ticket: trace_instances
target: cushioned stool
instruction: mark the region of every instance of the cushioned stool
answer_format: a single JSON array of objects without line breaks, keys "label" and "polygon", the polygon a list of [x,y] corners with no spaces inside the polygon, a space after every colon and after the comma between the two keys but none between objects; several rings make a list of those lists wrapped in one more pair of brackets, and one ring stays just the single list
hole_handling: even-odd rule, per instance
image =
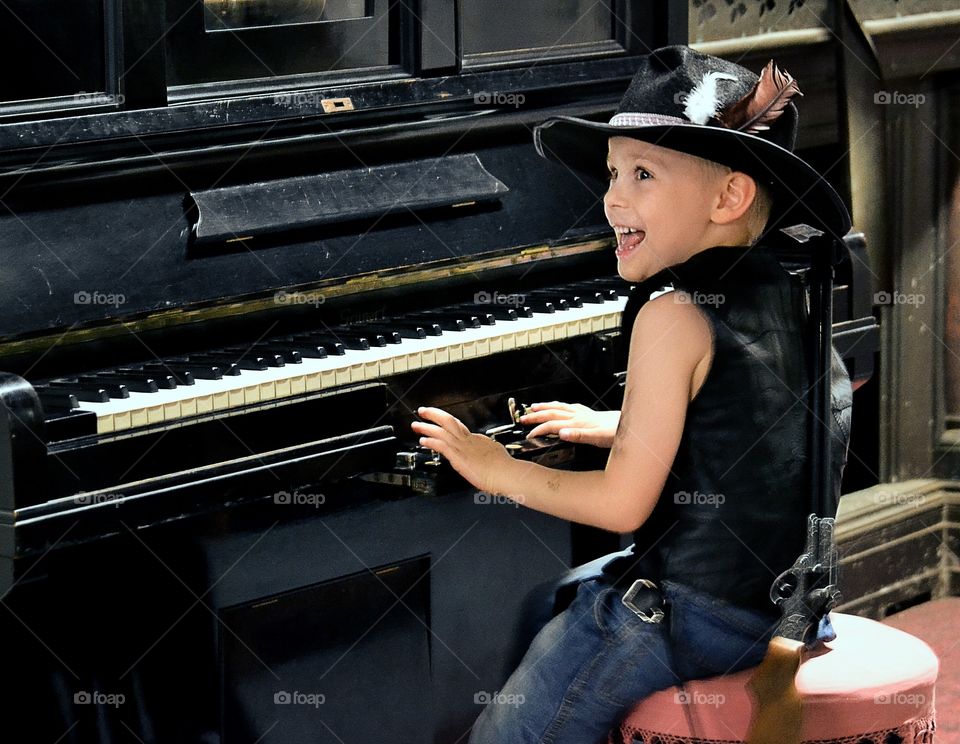
[{"label": "cushioned stool", "polygon": [[[934,688],[939,668],[939,660],[927,644],[912,635],[872,620],[834,612],[830,615],[837,637],[816,651],[804,653],[796,682],[803,703],[803,742],[843,742],[847,744],[931,744],[935,727]],[[655,693],[639,702],[610,737],[610,744],[665,744],[745,741],[755,701],[747,685],[756,668],[724,676],[686,682],[683,691],[677,686]]]}]

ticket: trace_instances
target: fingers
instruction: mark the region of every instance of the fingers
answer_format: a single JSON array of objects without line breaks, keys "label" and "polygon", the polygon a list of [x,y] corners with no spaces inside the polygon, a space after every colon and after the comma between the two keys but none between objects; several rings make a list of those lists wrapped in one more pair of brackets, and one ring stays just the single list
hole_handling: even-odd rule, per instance
[{"label": "fingers", "polygon": [[558,434],[560,429],[568,423],[566,420],[549,420],[533,428],[527,435],[528,438],[538,436],[543,436],[547,434]]},{"label": "fingers", "polygon": [[542,424],[535,427],[527,434],[527,438],[530,438],[538,436],[543,436],[552,433],[556,433],[551,424]]},{"label": "fingers", "polygon": [[526,407],[530,410],[535,411],[553,408],[556,409],[564,410],[573,412],[575,410],[573,405],[564,402],[556,401],[549,402],[541,402],[532,404]]},{"label": "fingers", "polygon": [[411,430],[420,435],[419,444],[439,453],[445,457],[451,458],[459,440],[470,435],[469,429],[457,418],[441,409],[430,407],[421,407],[417,409],[417,414],[426,421],[411,421]]},{"label": "fingers", "polygon": [[421,437],[419,440],[419,444],[431,450],[432,450],[449,459],[449,452],[447,443],[441,440],[429,437]]},{"label": "fingers", "polygon": [[418,442],[421,445],[440,454],[445,457],[449,458],[451,452],[450,445],[452,437],[450,433],[440,426],[420,421],[413,421],[410,428],[416,433],[420,435]]},{"label": "fingers", "polygon": [[411,423],[411,428],[417,433],[423,436],[438,438],[442,437],[446,432],[442,427],[424,422],[415,421]]},{"label": "fingers", "polygon": [[533,428],[527,435],[528,438],[550,434],[556,434],[562,439],[569,441],[582,441],[585,433],[584,429],[570,425],[569,420],[554,420],[539,425]]},{"label": "fingers", "polygon": [[464,434],[469,432],[466,426],[458,419],[452,415],[441,409],[432,407],[421,407],[417,409],[417,413],[420,417],[432,422],[448,432],[455,434]]},{"label": "fingers", "polygon": [[525,414],[520,417],[520,422],[524,424],[536,424],[554,420],[568,420],[574,416],[573,412],[546,409],[533,413]]},{"label": "fingers", "polygon": [[528,411],[533,411],[533,413],[526,413],[520,417],[520,422],[524,424],[536,424],[560,418],[569,419],[579,413],[577,406],[558,401],[553,401],[546,403],[542,402],[532,404],[526,407]]}]

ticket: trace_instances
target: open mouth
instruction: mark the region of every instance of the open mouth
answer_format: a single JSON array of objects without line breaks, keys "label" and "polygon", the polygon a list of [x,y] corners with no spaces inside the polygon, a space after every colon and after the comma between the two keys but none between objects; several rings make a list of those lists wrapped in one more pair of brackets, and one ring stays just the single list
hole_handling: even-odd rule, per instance
[{"label": "open mouth", "polygon": [[619,226],[614,226],[614,230],[618,240],[618,244],[615,252],[618,258],[624,258],[637,248],[643,241],[646,235],[645,231],[638,228]]}]

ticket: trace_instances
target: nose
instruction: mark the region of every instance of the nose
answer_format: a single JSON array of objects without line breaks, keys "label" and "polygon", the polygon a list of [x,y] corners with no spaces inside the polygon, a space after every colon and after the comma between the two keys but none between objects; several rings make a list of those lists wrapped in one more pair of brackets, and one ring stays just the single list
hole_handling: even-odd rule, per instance
[{"label": "nose", "polygon": [[625,204],[624,191],[622,186],[618,185],[619,180],[610,180],[606,191],[603,198],[604,204],[604,210],[608,220],[612,222],[613,212],[619,209],[624,208]]}]

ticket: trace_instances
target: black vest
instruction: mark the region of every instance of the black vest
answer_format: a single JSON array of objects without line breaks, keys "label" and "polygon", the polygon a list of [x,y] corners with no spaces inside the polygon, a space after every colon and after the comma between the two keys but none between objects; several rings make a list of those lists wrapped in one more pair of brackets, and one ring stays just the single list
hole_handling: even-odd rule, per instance
[{"label": "black vest", "polygon": [[[686,584],[738,605],[778,614],[768,596],[774,577],[792,565],[804,548],[806,517],[811,510],[807,435],[810,419],[806,405],[808,328],[805,291],[799,278],[785,272],[771,249],[722,246],[708,249],[640,284],[624,316],[624,333],[628,342],[633,319],[652,288],[668,283],[686,291],[705,312],[713,331],[713,358],[703,385],[689,405],[677,454],[656,506],[647,521],[635,532],[634,554],[641,557],[631,574]],[[850,382],[842,362],[834,351],[834,407],[849,405]],[[834,443],[835,499],[839,497],[839,478],[845,459],[848,430]]]}]

